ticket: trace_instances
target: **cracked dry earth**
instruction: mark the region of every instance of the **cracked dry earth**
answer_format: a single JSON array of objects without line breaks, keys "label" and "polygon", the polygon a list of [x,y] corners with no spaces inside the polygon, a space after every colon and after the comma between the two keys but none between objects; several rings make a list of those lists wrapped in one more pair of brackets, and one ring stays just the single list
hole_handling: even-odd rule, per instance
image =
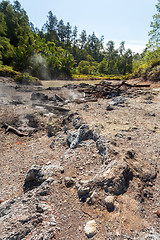
[{"label": "cracked dry earth", "polygon": [[[1,154],[0,171],[1,190],[0,195],[0,239],[8,239],[48,240],[52,239],[67,240],[84,240],[90,238],[96,240],[118,240],[125,239],[146,240],[151,239],[156,240],[160,239],[159,227],[160,223],[160,151],[160,86],[156,85],[149,88],[131,88],[121,93],[121,97],[125,99],[122,103],[114,104],[111,109],[107,107],[113,99],[105,98],[100,98],[95,102],[82,102],[78,104],[74,101],[77,92],[73,90],[74,99],[70,98],[66,89],[61,88],[49,90],[32,86],[17,86],[14,82],[1,78],[0,85],[1,107],[0,119],[1,123],[0,136],[0,150]],[[18,130],[27,134],[20,137],[14,132],[7,130],[2,126],[4,122]],[[47,104],[65,108],[65,110],[46,108]],[[94,225],[88,229],[86,225],[90,220],[94,220]],[[55,94],[61,97],[55,99]],[[38,97],[33,96],[33,91]],[[63,97],[64,103],[60,102]]]}]

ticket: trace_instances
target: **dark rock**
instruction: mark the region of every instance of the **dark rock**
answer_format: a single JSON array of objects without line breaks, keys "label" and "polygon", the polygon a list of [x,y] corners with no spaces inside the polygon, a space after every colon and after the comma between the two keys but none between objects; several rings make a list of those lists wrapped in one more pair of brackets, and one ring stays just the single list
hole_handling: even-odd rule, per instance
[{"label": "dark rock", "polygon": [[71,149],[72,149],[76,148],[81,141],[87,140],[93,137],[91,136],[93,135],[91,130],[90,130],[88,125],[84,124],[82,125],[81,125],[79,129],[77,131],[69,132],[68,130],[67,135],[67,142]]},{"label": "dark rock", "polygon": [[84,105],[84,109],[88,110],[89,106],[90,105],[86,104]]},{"label": "dark rock", "polygon": [[115,137],[118,138],[124,138],[124,135],[122,134],[116,134]]},{"label": "dark rock", "polygon": [[99,187],[107,192],[117,195],[123,194],[127,189],[129,185],[129,181],[132,180],[133,176],[133,174],[130,168],[127,163],[121,160],[122,161],[115,161],[115,160],[111,162],[104,168],[100,169],[98,173],[95,176],[85,183],[85,186],[79,187],[78,194],[81,196],[89,194],[90,189],[92,189],[92,190],[97,187]]},{"label": "dark rock", "polygon": [[108,147],[108,144],[105,138],[103,137],[99,137],[96,141],[96,146],[100,154],[102,155],[106,154],[106,151]]},{"label": "dark rock", "polygon": [[133,175],[131,170],[126,162],[122,161],[112,161],[107,165],[106,169],[104,169],[95,176],[94,180],[93,180],[96,185],[100,186],[106,191],[114,194],[117,195],[124,193],[127,189],[129,185],[129,181],[132,179]]},{"label": "dark rock", "polygon": [[130,140],[133,139],[129,136],[128,135],[127,140]]},{"label": "dark rock", "polygon": [[128,150],[126,154],[127,154],[127,158],[128,156],[131,160],[132,159],[135,157],[135,152],[132,148],[131,150]]},{"label": "dark rock", "polygon": [[[3,202],[0,206],[0,214],[1,230],[0,239],[10,240],[12,239],[14,240],[27,239],[31,233],[31,238],[39,240],[42,239],[48,240],[53,238],[55,234],[55,228],[56,224],[54,216],[52,207],[46,202],[42,202],[38,196],[37,192],[41,186],[37,188],[30,191],[30,194],[25,194],[21,196],[16,198],[12,201],[7,201]],[[42,226],[43,223],[43,228]]]},{"label": "dark rock", "polygon": [[71,132],[67,131],[67,142],[71,149],[74,148],[76,148],[79,142],[78,136],[78,132],[77,131]]},{"label": "dark rock", "polygon": [[28,126],[34,128],[38,128],[39,126],[39,121],[36,115],[34,114],[27,114],[26,117],[27,120],[28,118]]},{"label": "dark rock", "polygon": [[67,84],[69,85],[65,85],[61,88],[73,89],[77,89],[78,87],[78,85],[74,84]]},{"label": "dark rock", "polygon": [[115,109],[110,105],[108,105],[106,109],[107,111],[111,111]]},{"label": "dark rock", "polygon": [[37,92],[33,92],[31,95],[31,100],[35,100],[46,101],[48,100],[48,96],[43,93]]},{"label": "dark rock", "polygon": [[[45,181],[46,183],[52,181],[52,177],[55,176],[56,176],[61,173],[64,169],[61,167],[57,165],[40,166],[34,165],[28,170],[28,171],[26,175],[23,188],[24,188],[24,192],[25,192],[39,186]],[[41,193],[44,195],[45,195],[45,193]]]},{"label": "dark rock", "polygon": [[112,98],[112,101],[109,102],[110,105],[115,106],[119,104],[121,104],[125,102],[126,100],[124,97],[120,96]]},{"label": "dark rock", "polygon": [[52,91],[57,90],[61,90],[61,87],[48,87],[47,90],[51,90]]},{"label": "dark rock", "polygon": [[53,139],[51,145],[50,143],[50,148],[53,149],[55,145],[55,139]]},{"label": "dark rock", "polygon": [[74,184],[75,186],[75,180],[74,179],[69,177],[65,177],[64,180],[65,186],[68,188],[73,186]]},{"label": "dark rock", "polygon": [[149,96],[144,99],[147,100],[153,100],[154,98],[154,96],[150,96],[152,95]]},{"label": "dark rock", "polygon": [[90,191],[90,187],[84,186],[80,186],[78,189],[78,195],[81,201],[84,202],[86,201],[89,196]]},{"label": "dark rock", "polygon": [[143,103],[147,104],[152,104],[154,102],[150,101],[147,101]]},{"label": "dark rock", "polygon": [[147,113],[146,115],[148,116],[155,117],[157,115],[154,113]]},{"label": "dark rock", "polygon": [[64,99],[58,95],[56,94],[55,93],[55,97],[58,101],[63,102],[64,102]]},{"label": "dark rock", "polygon": [[73,125],[76,129],[80,128],[82,124],[85,124],[83,122],[79,116],[78,116],[74,118],[73,121]]},{"label": "dark rock", "polygon": [[31,167],[28,171],[26,175],[24,184],[23,188],[24,186],[24,191],[26,191],[34,188],[34,187],[38,186],[43,182],[45,181],[43,169],[42,171],[42,167],[35,165]]},{"label": "dark rock", "polygon": [[139,178],[144,182],[152,182],[152,180],[154,180],[157,176],[157,168],[156,166],[148,165],[150,164],[146,165],[148,164],[144,165],[143,163],[140,163],[136,161],[132,163],[132,165],[134,176],[138,177]]},{"label": "dark rock", "polygon": [[92,85],[84,83],[80,83],[79,85],[80,86],[78,87],[85,88],[88,87],[86,88],[91,87],[92,89]]}]

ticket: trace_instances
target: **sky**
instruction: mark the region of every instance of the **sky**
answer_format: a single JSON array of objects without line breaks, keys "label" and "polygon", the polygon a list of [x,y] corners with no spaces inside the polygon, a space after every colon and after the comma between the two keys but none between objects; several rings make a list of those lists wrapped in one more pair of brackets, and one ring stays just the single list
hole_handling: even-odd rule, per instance
[{"label": "sky", "polygon": [[[99,39],[103,34],[104,38],[104,42],[106,43],[110,40],[115,42],[116,47],[118,47],[121,41],[125,41],[125,48],[131,48],[132,51],[141,53],[144,49],[148,41],[148,32],[151,30],[150,25],[153,15],[156,14],[156,8],[157,0],[90,0],[23,0],[19,0],[21,7],[25,9],[30,20],[35,26],[41,29],[44,23],[46,22],[48,13],[50,10],[57,17],[58,21],[62,19],[66,25],[67,22],[69,22],[73,29],[76,25],[78,29],[78,34],[80,34],[82,30],[86,30],[88,36],[94,32]],[[9,1],[13,4],[14,0]]]}]

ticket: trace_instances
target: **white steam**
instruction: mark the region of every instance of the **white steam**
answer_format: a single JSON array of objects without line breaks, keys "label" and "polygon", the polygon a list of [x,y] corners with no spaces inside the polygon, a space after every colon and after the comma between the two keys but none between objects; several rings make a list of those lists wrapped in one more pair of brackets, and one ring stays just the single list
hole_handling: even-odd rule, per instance
[{"label": "white steam", "polygon": [[46,59],[39,54],[36,53],[36,55],[35,53],[31,60],[32,64],[32,72],[35,73],[36,73],[36,75],[45,80],[46,79],[51,79],[49,70],[48,69]]}]

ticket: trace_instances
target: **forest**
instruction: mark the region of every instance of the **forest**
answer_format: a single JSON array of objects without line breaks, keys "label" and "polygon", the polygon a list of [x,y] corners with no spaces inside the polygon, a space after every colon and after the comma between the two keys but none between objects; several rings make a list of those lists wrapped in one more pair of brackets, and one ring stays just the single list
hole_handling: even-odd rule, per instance
[{"label": "forest", "polygon": [[98,38],[93,31],[89,36],[84,29],[79,35],[76,25],[73,28],[69,22],[65,24],[63,20],[58,20],[51,10],[49,11],[45,22],[41,29],[39,29],[30,22],[26,11],[22,8],[20,2],[15,0],[13,5],[8,1],[3,0],[0,4],[0,68],[3,69],[7,66],[16,71],[29,74],[40,79],[72,78],[74,74],[82,74],[96,76],[114,75],[119,76],[127,76],[131,74],[136,77],[143,75],[147,78],[149,76],[159,78],[160,66],[160,0],[156,4],[157,13],[153,16],[153,20],[151,23],[151,30],[149,33],[149,41],[146,48],[142,54],[135,53],[130,49],[125,49],[125,41],[120,42],[119,48],[115,48],[115,43],[111,40],[104,44],[104,37]]}]

